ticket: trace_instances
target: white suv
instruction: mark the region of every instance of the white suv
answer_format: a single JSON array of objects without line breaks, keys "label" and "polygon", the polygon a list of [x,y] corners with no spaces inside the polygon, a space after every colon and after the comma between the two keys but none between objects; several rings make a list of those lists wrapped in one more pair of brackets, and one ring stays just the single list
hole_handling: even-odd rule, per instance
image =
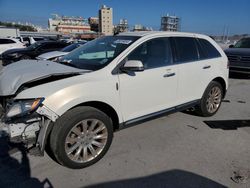
[{"label": "white suv", "polygon": [[4,51],[15,48],[22,48],[27,47],[17,39],[9,38],[0,38],[0,53],[1,55]]},{"label": "white suv", "polygon": [[113,136],[113,132],[128,126],[140,123],[150,119],[192,107],[195,107],[200,115],[211,116],[215,114],[219,108],[228,88],[228,60],[221,48],[210,38],[200,34],[165,32],[133,32],[103,37],[90,42],[65,56],[58,62],[27,60],[23,60],[18,63],[6,66],[0,73],[0,95],[4,113],[2,117],[2,131],[13,140],[17,139],[25,143],[29,146],[35,146],[30,151],[43,155],[45,145],[49,146],[55,157],[59,163],[70,168],[82,168],[93,164],[102,158],[110,146]]}]

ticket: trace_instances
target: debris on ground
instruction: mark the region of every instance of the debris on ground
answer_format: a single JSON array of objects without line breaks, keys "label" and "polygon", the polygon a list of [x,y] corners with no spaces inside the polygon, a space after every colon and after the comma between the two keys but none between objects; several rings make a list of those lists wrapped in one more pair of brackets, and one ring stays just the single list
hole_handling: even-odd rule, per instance
[{"label": "debris on ground", "polygon": [[250,171],[246,170],[238,170],[233,172],[233,176],[231,177],[231,181],[232,180],[236,183],[240,183],[242,184],[247,183],[247,182],[249,178]]}]

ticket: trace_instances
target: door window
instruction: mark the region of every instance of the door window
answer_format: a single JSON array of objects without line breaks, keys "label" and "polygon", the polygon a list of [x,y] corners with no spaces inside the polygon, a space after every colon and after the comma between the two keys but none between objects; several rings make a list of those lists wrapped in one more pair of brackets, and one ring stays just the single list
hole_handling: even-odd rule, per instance
[{"label": "door window", "polygon": [[191,37],[174,37],[173,40],[172,40],[175,45],[175,56],[174,61],[178,63],[183,63],[187,62],[196,61],[199,59],[198,54],[197,46],[196,41],[196,39]]},{"label": "door window", "polygon": [[172,64],[171,52],[170,49],[169,42],[168,38],[160,38],[156,39],[153,39],[146,42],[142,44],[134,50],[127,56],[127,60],[140,60],[143,64],[145,69],[148,69],[161,67],[166,66]]}]

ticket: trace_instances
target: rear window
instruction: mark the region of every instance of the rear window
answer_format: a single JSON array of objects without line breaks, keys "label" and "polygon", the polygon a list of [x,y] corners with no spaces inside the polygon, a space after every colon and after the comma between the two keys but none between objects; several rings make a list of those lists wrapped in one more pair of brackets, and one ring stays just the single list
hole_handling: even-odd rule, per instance
[{"label": "rear window", "polygon": [[0,44],[9,44],[16,43],[16,42],[10,39],[0,39]]},{"label": "rear window", "polygon": [[215,47],[208,41],[204,39],[198,39],[201,46],[203,53],[202,51],[202,56],[200,56],[201,59],[212,58],[222,57],[221,56],[221,55]]},{"label": "rear window", "polygon": [[174,41],[175,47],[174,51],[175,56],[174,61],[178,63],[190,62],[191,61],[196,61],[199,59],[198,54],[197,46],[196,41],[196,39],[189,37],[176,37],[172,38],[173,43]]}]

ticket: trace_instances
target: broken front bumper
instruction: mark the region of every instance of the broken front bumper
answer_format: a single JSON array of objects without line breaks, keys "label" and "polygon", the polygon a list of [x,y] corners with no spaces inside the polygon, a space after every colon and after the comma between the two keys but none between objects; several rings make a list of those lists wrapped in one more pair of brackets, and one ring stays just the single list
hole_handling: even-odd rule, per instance
[{"label": "broken front bumper", "polygon": [[7,136],[11,139],[9,140],[17,140],[17,138],[21,141],[32,139],[37,137],[36,133],[40,130],[40,124],[41,118],[32,118],[34,119],[27,120],[23,120],[23,122],[7,123],[2,120],[0,120],[0,137]]},{"label": "broken front bumper", "polygon": [[[37,111],[30,115],[18,119],[14,119],[11,121],[4,121],[4,114],[1,115],[0,122],[0,137],[4,137],[7,136],[11,142],[20,143],[18,142],[25,143],[31,154],[38,155],[43,155],[47,138],[50,131],[52,129],[53,123],[58,117],[59,116],[45,106],[44,106],[37,108]],[[30,151],[35,150],[32,152]]]}]

